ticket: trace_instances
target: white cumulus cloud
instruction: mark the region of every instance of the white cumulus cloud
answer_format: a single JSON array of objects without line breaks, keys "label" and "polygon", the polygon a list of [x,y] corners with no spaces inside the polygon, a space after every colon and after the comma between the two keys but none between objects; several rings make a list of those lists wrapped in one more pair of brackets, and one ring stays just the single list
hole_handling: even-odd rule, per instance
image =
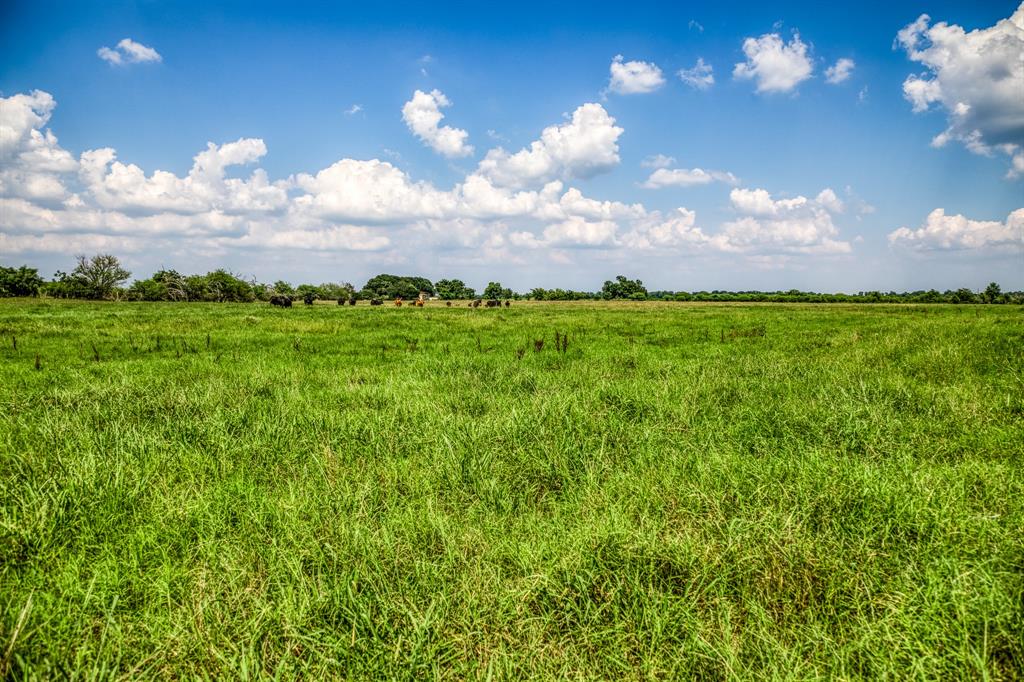
[{"label": "white cumulus cloud", "polygon": [[478,172],[499,186],[516,187],[538,186],[555,179],[587,178],[611,169],[620,162],[617,141],[623,130],[599,103],[586,103],[575,109],[569,122],[544,128],[540,137],[528,147],[512,154],[500,147],[490,150],[480,164]]},{"label": "white cumulus cloud", "polygon": [[796,34],[788,44],[776,33],[762,35],[758,38],[747,38],[742,45],[747,61],[736,64],[733,73],[734,78],[739,79],[755,80],[757,84],[756,90],[761,93],[788,92],[793,90],[802,82],[810,78],[813,72],[813,66],[808,53],[810,48]]},{"label": "white cumulus cloud", "polygon": [[813,199],[800,196],[789,199],[775,199],[765,190],[736,188],[730,192],[730,201],[740,217],[723,225],[721,234],[714,236],[723,249],[743,251],[753,249],[786,253],[823,254],[843,254],[851,251],[851,243],[838,239],[839,232],[831,216],[843,208],[833,190],[826,188]]},{"label": "white cumulus cloud", "polygon": [[991,27],[967,31],[960,26],[941,22],[931,25],[929,15],[923,15],[897,33],[896,43],[904,49],[909,59],[925,67],[924,73],[908,75],[903,85],[904,94],[915,112],[923,112],[935,104],[947,112],[947,128],[933,139],[933,145],[939,147],[956,140],[974,153],[991,155],[998,150],[1012,159],[1008,176],[1017,177],[1024,168],[1024,35],[1024,2],[1012,15]]},{"label": "white cumulus cloud", "polygon": [[0,156],[4,161],[0,168],[0,196],[14,196],[47,201],[63,200],[67,193],[60,175],[76,170],[77,163],[71,154],[60,146],[56,137],[46,126],[56,105],[54,98],[48,93],[36,90],[28,94],[18,94],[5,98],[0,98]]},{"label": "white cumulus cloud", "polygon": [[100,47],[97,51],[98,56],[112,65],[121,65],[133,63],[162,62],[162,57],[155,49],[137,42],[129,38],[123,38],[114,48]]},{"label": "white cumulus cloud", "polygon": [[427,145],[445,157],[464,157],[473,153],[473,147],[467,143],[468,133],[464,130],[447,126],[438,126],[445,115],[440,112],[441,108],[450,106],[450,100],[439,90],[435,89],[428,93],[418,90],[414,92],[413,96],[403,107],[402,112],[404,121],[410,130]]},{"label": "white cumulus cloud", "polygon": [[968,219],[962,215],[947,215],[943,208],[936,208],[928,215],[924,224],[918,229],[902,227],[890,233],[888,237],[890,244],[908,247],[919,250],[974,250],[988,248],[1001,248],[1024,252],[1024,207],[1010,213],[1005,221],[981,221]]},{"label": "white cumulus cloud", "polygon": [[[448,189],[414,179],[390,161],[343,158],[318,171],[273,180],[258,164],[268,152],[263,139],[247,138],[208,146],[195,154],[188,174],[145,169],[120,159],[112,148],[87,149],[76,158],[61,147],[47,126],[56,104],[48,93],[37,91],[0,99],[0,129],[6,163],[0,171],[0,249],[5,253],[67,253],[97,251],[174,254],[177,258],[218,257],[238,249],[276,251],[289,248],[314,252],[361,252],[381,261],[398,262],[421,253],[474,262],[524,262],[523,249],[558,262],[571,262],[573,248],[623,252],[734,253],[749,259],[780,252],[787,254],[841,252],[849,244],[837,240],[830,216],[842,208],[833,191],[825,190],[814,199],[773,199],[765,190],[734,190],[732,198],[740,218],[711,233],[699,227],[696,213],[684,207],[663,211],[588,196],[568,182],[610,169],[619,163],[617,140],[623,131],[599,104],[582,104],[567,121],[544,129],[538,140],[513,155],[497,147],[477,167]],[[664,185],[736,180],[728,173],[668,168],[675,160],[659,155],[646,164],[666,173]],[[257,164],[245,178],[231,171]]]},{"label": "white cumulus cloud", "polygon": [[623,55],[616,55],[613,59],[610,66],[610,78],[608,89],[612,92],[619,94],[644,94],[653,92],[665,84],[665,79],[660,68],[655,63],[640,61],[633,61],[623,62]]}]

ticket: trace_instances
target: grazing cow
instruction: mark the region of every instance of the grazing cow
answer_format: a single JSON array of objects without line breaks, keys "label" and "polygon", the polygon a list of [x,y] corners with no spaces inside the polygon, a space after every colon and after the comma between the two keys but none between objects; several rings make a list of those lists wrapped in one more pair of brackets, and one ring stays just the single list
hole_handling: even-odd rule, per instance
[{"label": "grazing cow", "polygon": [[477,308],[481,305],[482,301],[481,299],[475,299],[471,304],[472,308]]},{"label": "grazing cow", "polygon": [[403,303],[403,301],[402,297],[397,297],[394,302],[395,307],[401,307]]},{"label": "grazing cow", "polygon": [[510,307],[511,303],[509,300],[506,300],[504,303],[505,307]]},{"label": "grazing cow", "polygon": [[315,295],[311,293],[306,293],[303,298],[304,304],[307,305],[313,305],[315,300]]},{"label": "grazing cow", "polygon": [[447,307],[451,307],[452,306],[452,302],[450,301],[446,301],[446,305]]},{"label": "grazing cow", "polygon": [[370,300],[370,305],[373,306],[379,306],[383,304],[383,300],[375,298]]},{"label": "grazing cow", "polygon": [[499,307],[500,305],[500,301],[493,299],[486,301],[486,307],[490,308],[495,307]]},{"label": "grazing cow", "polygon": [[345,305],[346,299],[343,297],[339,297],[337,300],[337,305],[341,306]]},{"label": "grazing cow", "polygon": [[292,301],[290,297],[281,295],[273,295],[270,300],[271,305],[275,306],[284,307],[292,307]]},{"label": "grazing cow", "polygon": [[348,302],[350,306],[355,306],[357,302],[357,300],[355,296],[354,295],[349,297]]}]

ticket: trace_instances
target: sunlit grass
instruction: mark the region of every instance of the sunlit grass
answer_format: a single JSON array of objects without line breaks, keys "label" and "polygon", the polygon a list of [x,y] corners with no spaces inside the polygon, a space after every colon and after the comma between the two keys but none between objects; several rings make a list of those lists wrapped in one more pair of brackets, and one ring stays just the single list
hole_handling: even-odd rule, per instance
[{"label": "sunlit grass", "polygon": [[464,677],[683,678],[762,677],[1020,678],[1024,656],[1024,311],[1014,307],[619,304],[516,304],[507,309],[312,306],[125,304],[0,300],[0,655],[12,678],[97,677]]}]

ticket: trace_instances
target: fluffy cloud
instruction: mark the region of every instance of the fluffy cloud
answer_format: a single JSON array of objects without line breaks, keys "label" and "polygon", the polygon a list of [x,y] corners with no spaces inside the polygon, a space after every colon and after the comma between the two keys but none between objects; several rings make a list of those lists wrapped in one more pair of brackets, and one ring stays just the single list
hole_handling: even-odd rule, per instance
[{"label": "fluffy cloud", "polygon": [[612,92],[620,94],[644,94],[652,92],[664,85],[665,79],[660,68],[653,63],[640,61],[623,62],[623,55],[616,55],[610,65],[610,78],[608,89]]},{"label": "fluffy cloud", "polygon": [[709,238],[696,224],[696,213],[684,208],[678,208],[667,216],[658,213],[654,213],[636,222],[633,227],[623,238],[623,243],[630,248],[641,250],[664,249],[687,247],[693,250],[702,250],[712,242]]},{"label": "fluffy cloud", "polygon": [[938,207],[929,214],[923,226],[915,230],[903,226],[888,235],[890,244],[908,247],[921,250],[953,250],[995,248],[1011,249],[1017,251],[1024,251],[1024,207],[1011,212],[1004,222],[971,220],[961,215],[946,215],[944,209]]},{"label": "fluffy cloud", "polygon": [[163,57],[154,49],[134,41],[129,38],[123,38],[114,48],[102,47],[97,50],[98,56],[112,65],[122,65],[132,63],[161,62]]},{"label": "fluffy cloud", "polygon": [[253,163],[266,154],[266,146],[261,139],[243,139],[219,146],[208,142],[208,148],[195,156],[188,176],[180,177],[165,171],[156,171],[149,176],[138,166],[117,161],[115,150],[108,148],[85,151],[80,158],[79,175],[85,190],[100,207],[132,213],[162,212],[193,213],[215,210],[233,213],[276,211],[283,208],[287,202],[287,182],[270,183],[263,169],[256,169],[248,180],[225,178],[225,168]]},{"label": "fluffy cloud", "polygon": [[641,186],[650,189],[657,189],[667,187],[687,187],[707,184],[718,181],[734,185],[738,180],[732,173],[717,171],[706,171],[700,168],[688,169],[657,168]]},{"label": "fluffy cloud", "polygon": [[530,146],[512,154],[499,147],[489,151],[479,166],[478,172],[499,186],[514,187],[536,187],[555,179],[588,178],[611,169],[620,162],[617,140],[623,131],[600,104],[586,103],[575,110],[569,122],[544,128],[539,140],[532,142]]},{"label": "fluffy cloud", "polygon": [[412,182],[405,173],[387,162],[376,160],[362,161],[344,158],[314,175],[302,174],[297,177],[296,185],[307,193],[294,199],[295,208],[302,211],[308,211],[321,218],[347,223],[366,224],[388,224],[425,218],[437,218],[448,214],[454,206],[451,197],[428,184]]},{"label": "fluffy cloud", "polygon": [[835,64],[827,68],[825,74],[825,79],[828,84],[839,84],[847,80],[852,73],[855,67],[855,61],[849,58],[839,58]]},{"label": "fluffy cloud", "polygon": [[746,251],[752,249],[785,253],[838,254],[848,253],[851,249],[849,242],[837,240],[838,230],[833,222],[832,215],[842,210],[842,205],[832,189],[822,190],[814,200],[800,195],[791,199],[774,199],[765,189],[738,189],[731,190],[730,201],[740,217],[724,225],[720,234],[714,237],[718,246],[724,250]]},{"label": "fluffy cloud", "polygon": [[801,41],[799,35],[795,35],[789,43],[785,43],[779,34],[764,34],[758,38],[747,38],[742,45],[747,61],[736,64],[733,73],[735,79],[754,79],[757,83],[757,93],[791,92],[802,82],[811,77],[814,68],[808,55],[809,47]]},{"label": "fluffy cloud", "polygon": [[447,97],[440,91],[436,89],[428,93],[417,90],[402,109],[403,119],[410,130],[427,145],[445,157],[464,157],[473,153],[473,147],[467,143],[468,133],[464,130],[448,126],[438,127],[444,115],[439,110],[451,104]]},{"label": "fluffy cloud", "polygon": [[999,151],[1011,156],[1009,176],[1016,177],[1024,167],[1024,58],[1024,3],[1009,18],[999,21],[994,26],[968,32],[958,25],[941,22],[931,25],[929,16],[924,14],[898,32],[896,43],[904,48],[909,59],[925,67],[925,73],[908,75],[903,85],[904,94],[915,112],[926,111],[934,104],[944,109],[948,117],[948,127],[934,138],[933,146],[942,146],[953,140],[960,142],[973,152],[986,155]]},{"label": "fluffy cloud", "polygon": [[696,89],[705,90],[711,87],[715,82],[713,74],[713,70],[712,66],[704,62],[703,58],[698,58],[697,62],[694,67],[687,69],[681,69],[676,73],[682,82]]},{"label": "fluffy cloud", "polygon": [[612,220],[590,221],[581,216],[571,216],[564,221],[549,226],[543,231],[544,245],[558,247],[611,247],[616,245],[618,225]]},{"label": "fluffy cloud", "polygon": [[[272,181],[259,166],[242,178],[232,171],[259,163],[268,150],[259,138],[244,138],[222,144],[210,143],[195,155],[189,173],[182,175],[121,162],[112,148],[87,149],[76,160],[46,127],[56,104],[47,93],[37,92],[0,99],[0,122],[8,163],[0,174],[0,247],[4,253],[118,251],[219,256],[237,249],[355,251],[394,263],[418,251],[456,249],[473,262],[526,262],[523,252],[541,250],[547,258],[570,263],[573,248],[686,253],[739,253],[751,259],[763,251],[787,253],[841,251],[846,242],[835,242],[830,215],[841,210],[841,201],[828,189],[813,199],[773,199],[765,190],[734,190],[733,203],[743,217],[714,234],[702,230],[692,210],[649,211],[642,205],[595,199],[566,183],[610,168],[619,162],[617,140],[623,131],[599,104],[583,104],[567,122],[546,128],[536,142],[514,154],[492,149],[478,168],[446,190],[414,179],[390,161],[343,158],[318,171]],[[660,186],[736,180],[730,174],[698,170],[669,170],[673,158],[658,156],[648,161]]]},{"label": "fluffy cloud", "polygon": [[5,160],[0,169],[0,196],[14,196],[47,201],[56,201],[65,198],[66,191],[60,174],[74,171],[77,165],[72,155],[61,147],[55,135],[45,128],[57,103],[49,93],[36,90],[28,94],[17,94],[7,98],[0,98],[0,156]]}]

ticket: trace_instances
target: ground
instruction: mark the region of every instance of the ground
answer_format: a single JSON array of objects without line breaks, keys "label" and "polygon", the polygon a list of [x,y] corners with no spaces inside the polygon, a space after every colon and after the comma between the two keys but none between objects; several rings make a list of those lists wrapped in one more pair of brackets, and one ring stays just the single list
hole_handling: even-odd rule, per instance
[{"label": "ground", "polygon": [[1021,678],[1024,660],[1024,309],[1006,306],[709,305],[670,303],[519,303],[497,310],[431,303],[425,308],[129,303],[0,299],[0,677],[89,677],[476,678],[761,678],[766,677]]}]

